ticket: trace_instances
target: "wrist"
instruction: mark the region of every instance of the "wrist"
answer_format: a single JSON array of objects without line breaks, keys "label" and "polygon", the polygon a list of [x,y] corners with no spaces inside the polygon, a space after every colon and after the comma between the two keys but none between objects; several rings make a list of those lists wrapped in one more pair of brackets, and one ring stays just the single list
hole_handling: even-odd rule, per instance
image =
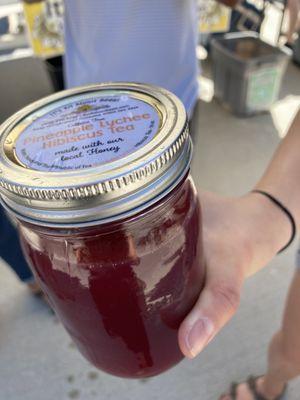
[{"label": "wrist", "polygon": [[294,240],[297,232],[295,219],[289,210],[284,204],[271,194],[265,191],[259,190],[257,189],[252,191],[252,193],[256,193],[266,198],[283,213],[289,221],[291,229],[291,232],[289,240],[286,244],[279,252],[280,253],[287,249],[291,244]]},{"label": "wrist", "polygon": [[287,244],[290,239],[292,231],[291,224],[287,216],[280,208],[266,197],[258,193],[251,192],[241,198],[241,207],[247,210],[246,214],[245,229],[246,237],[251,238],[252,264],[254,265],[250,269],[250,274],[256,272],[257,266],[261,267],[267,263]]}]

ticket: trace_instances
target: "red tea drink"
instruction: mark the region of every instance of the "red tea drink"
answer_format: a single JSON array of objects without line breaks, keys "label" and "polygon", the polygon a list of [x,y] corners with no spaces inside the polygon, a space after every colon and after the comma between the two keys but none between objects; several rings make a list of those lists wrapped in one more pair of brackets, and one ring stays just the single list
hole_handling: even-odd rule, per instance
[{"label": "red tea drink", "polygon": [[136,84],[106,84],[69,91],[50,97],[19,114],[2,129],[1,194],[3,205],[17,218],[24,252],[38,282],[47,295],[52,306],[82,354],[97,367],[116,376],[138,378],[156,375],[177,364],[183,357],[178,347],[177,336],[179,325],[196,301],[204,281],[201,227],[201,213],[196,191],[189,173],[191,150],[184,109],[177,98],[164,90]]}]

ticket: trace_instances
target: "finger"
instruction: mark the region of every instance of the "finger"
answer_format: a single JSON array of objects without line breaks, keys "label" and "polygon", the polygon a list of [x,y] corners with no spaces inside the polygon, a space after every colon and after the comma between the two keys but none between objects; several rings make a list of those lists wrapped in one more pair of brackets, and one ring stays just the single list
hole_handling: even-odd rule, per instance
[{"label": "finger", "polygon": [[241,288],[244,279],[240,269],[233,265],[221,263],[220,258],[214,260],[212,264],[209,264],[208,272],[205,286],[197,302],[194,307],[182,323],[179,330],[178,339],[180,348],[184,355],[189,358],[194,358],[207,345],[234,314],[239,306]]}]

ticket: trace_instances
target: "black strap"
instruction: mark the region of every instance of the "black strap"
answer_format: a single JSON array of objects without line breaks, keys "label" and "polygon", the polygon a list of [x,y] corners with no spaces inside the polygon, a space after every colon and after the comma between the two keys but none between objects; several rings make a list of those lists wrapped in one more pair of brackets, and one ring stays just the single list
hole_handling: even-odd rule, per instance
[{"label": "black strap", "polygon": [[252,193],[257,193],[265,196],[272,202],[282,210],[288,218],[291,224],[291,228],[292,230],[290,239],[286,245],[278,252],[278,254],[282,252],[288,248],[290,246],[294,239],[296,235],[296,225],[295,220],[293,216],[289,210],[278,200],[275,197],[268,193],[264,191],[258,190],[253,190]]},{"label": "black strap", "polygon": [[248,386],[255,399],[256,400],[267,400],[267,398],[262,395],[258,393],[256,386],[256,382],[259,377],[256,377],[250,376],[247,381]]},{"label": "black strap", "polygon": [[[250,376],[247,381],[248,386],[255,399],[256,400],[267,400],[267,398],[260,394],[257,390],[256,383],[259,378],[262,378],[260,377],[256,377]],[[287,389],[287,385],[285,385],[283,390],[281,394],[274,399],[275,400],[283,400],[285,394]]]},{"label": "black strap", "polygon": [[237,391],[238,383],[234,382],[231,384],[230,393],[230,397],[234,400],[238,399],[237,398]]}]

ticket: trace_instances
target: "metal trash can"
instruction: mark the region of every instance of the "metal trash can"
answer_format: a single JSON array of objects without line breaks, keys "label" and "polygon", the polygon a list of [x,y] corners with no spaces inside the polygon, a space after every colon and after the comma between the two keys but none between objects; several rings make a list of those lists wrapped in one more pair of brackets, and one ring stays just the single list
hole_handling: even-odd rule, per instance
[{"label": "metal trash can", "polygon": [[225,34],[222,38],[214,39],[212,43],[213,75],[215,90],[215,96],[221,103],[226,108],[235,114],[244,117],[254,115],[264,111],[268,111],[270,107],[278,98],[284,72],[285,72],[291,53],[287,48],[281,49],[272,46],[262,41],[257,33],[251,32]]}]

